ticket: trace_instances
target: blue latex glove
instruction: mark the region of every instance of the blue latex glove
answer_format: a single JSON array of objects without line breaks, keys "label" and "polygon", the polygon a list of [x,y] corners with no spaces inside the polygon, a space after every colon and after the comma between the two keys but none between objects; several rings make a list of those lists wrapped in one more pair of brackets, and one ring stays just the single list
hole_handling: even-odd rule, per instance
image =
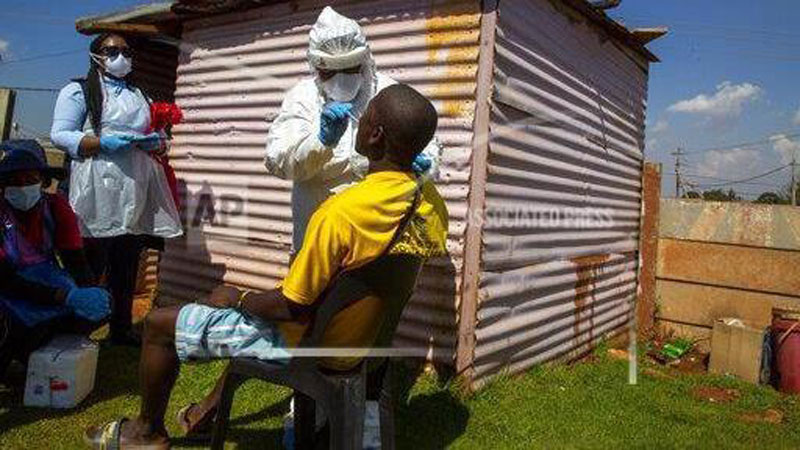
[{"label": "blue latex glove", "polygon": [[432,166],[432,160],[428,156],[423,153],[419,153],[415,159],[412,163],[412,168],[414,172],[417,176],[421,176],[430,170]]},{"label": "blue latex glove", "polygon": [[335,146],[339,141],[346,130],[352,107],[352,103],[338,102],[331,102],[324,106],[321,114],[319,138],[322,143],[327,146]]},{"label": "blue latex glove", "polygon": [[101,150],[107,153],[117,153],[115,152],[130,150],[132,145],[132,140],[135,137],[131,135],[106,135],[100,137],[100,144]]},{"label": "blue latex glove", "polygon": [[97,322],[107,317],[110,313],[110,295],[106,290],[101,288],[92,287],[90,288],[77,288],[71,289],[66,299],[66,306],[70,308],[76,315],[92,322]]},{"label": "blue latex glove", "polygon": [[137,137],[132,140],[133,144],[137,149],[149,152],[160,150],[162,146],[161,136],[158,132],[154,132],[147,135],[141,137]]}]

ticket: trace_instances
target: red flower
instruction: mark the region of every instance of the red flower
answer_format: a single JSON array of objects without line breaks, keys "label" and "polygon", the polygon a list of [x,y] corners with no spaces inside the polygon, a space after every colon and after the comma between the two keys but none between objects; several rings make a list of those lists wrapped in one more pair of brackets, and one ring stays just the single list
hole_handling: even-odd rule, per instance
[{"label": "red flower", "polygon": [[181,122],[183,118],[183,114],[180,108],[175,103],[159,102],[155,102],[150,105],[151,119],[151,129],[154,131],[164,130],[168,126],[172,126]]}]

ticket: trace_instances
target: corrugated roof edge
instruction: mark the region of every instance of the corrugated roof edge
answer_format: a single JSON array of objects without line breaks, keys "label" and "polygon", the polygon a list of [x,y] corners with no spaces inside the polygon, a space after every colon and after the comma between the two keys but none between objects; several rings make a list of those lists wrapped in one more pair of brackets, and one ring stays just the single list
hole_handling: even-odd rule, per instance
[{"label": "corrugated roof edge", "polygon": [[[142,5],[137,6],[118,11],[96,15],[83,17],[76,19],[75,24],[77,31],[83,34],[92,34],[100,32],[107,31],[110,25],[128,24],[131,25],[152,25],[163,22],[175,20],[179,17],[172,11],[174,1],[166,1]],[[141,28],[142,31],[147,28]]]},{"label": "corrugated roof edge", "polygon": [[[162,2],[139,6],[121,11],[102,15],[84,17],[76,20],[76,29],[83,34],[91,34],[107,30],[109,24],[154,24],[158,22],[174,20],[179,21],[185,15],[190,16],[219,14],[235,10],[245,10],[277,2],[277,0],[203,0],[185,1],[177,0],[168,2]],[[666,28],[660,27],[663,32],[657,36],[649,35],[647,40],[634,30],[629,30],[624,26],[606,15],[604,11],[593,6],[586,0],[557,0],[571,7],[606,30],[613,36],[640,53],[650,62],[657,62],[661,60],[646,48],[645,44],[666,34]],[[140,32],[148,32],[143,27]],[[138,31],[134,28],[128,31]]]},{"label": "corrugated roof edge", "polygon": [[610,34],[640,53],[650,62],[660,62],[660,59],[646,48],[645,43],[640,40],[633,32],[607,15],[604,11],[593,6],[586,0],[557,0],[570,6],[582,14],[608,31]]}]

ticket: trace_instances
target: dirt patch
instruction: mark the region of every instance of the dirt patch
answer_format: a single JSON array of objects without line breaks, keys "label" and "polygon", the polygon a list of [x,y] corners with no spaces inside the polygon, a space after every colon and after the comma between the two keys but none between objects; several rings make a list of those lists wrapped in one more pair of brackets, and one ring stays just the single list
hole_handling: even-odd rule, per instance
[{"label": "dirt patch", "polygon": [[692,390],[692,396],[700,400],[707,401],[713,403],[727,403],[735,400],[740,397],[740,392],[736,389],[730,389],[707,386],[698,386]]},{"label": "dirt patch", "polygon": [[658,379],[670,379],[674,378],[674,377],[666,373],[660,371],[653,368],[645,368],[642,370],[642,374]]},{"label": "dirt patch", "polygon": [[739,420],[748,423],[767,423],[778,424],[782,423],[784,415],[782,412],[774,409],[768,409],[768,410],[761,412],[746,413],[739,416]]},{"label": "dirt patch", "polygon": [[614,349],[612,348],[607,351],[608,356],[612,358],[612,359],[623,360],[628,360],[629,358],[629,353],[625,350],[618,349]]},{"label": "dirt patch", "polygon": [[669,364],[670,367],[682,373],[691,374],[699,374],[707,372],[707,363],[709,355],[701,353],[693,349],[679,359]]}]

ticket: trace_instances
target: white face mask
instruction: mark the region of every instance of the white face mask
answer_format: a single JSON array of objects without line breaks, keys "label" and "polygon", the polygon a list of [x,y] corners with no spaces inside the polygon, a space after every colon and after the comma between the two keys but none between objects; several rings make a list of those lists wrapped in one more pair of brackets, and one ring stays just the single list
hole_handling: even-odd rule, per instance
[{"label": "white face mask", "polygon": [[349,74],[340,72],[327,80],[322,82],[322,86],[325,93],[330,100],[345,102],[352,101],[357,95],[362,85],[363,79],[361,74]]},{"label": "white face mask", "polygon": [[93,54],[91,55],[96,61],[102,65],[106,72],[115,77],[119,78],[123,78],[131,72],[132,68],[132,60],[124,56],[120,53],[115,58],[107,57],[100,57]]},{"label": "white face mask", "polygon": [[29,210],[38,203],[41,197],[41,183],[37,183],[32,185],[20,186],[12,186],[4,188],[4,196],[7,202],[14,208],[18,210],[25,211]]}]

